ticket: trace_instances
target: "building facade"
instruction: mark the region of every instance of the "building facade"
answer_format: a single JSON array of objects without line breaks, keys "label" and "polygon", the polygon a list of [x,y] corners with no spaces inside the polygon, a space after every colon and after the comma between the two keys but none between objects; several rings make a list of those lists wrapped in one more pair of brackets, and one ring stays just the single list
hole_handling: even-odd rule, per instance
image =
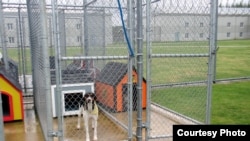
[{"label": "building facade", "polygon": [[[119,41],[124,42],[124,39],[122,27],[113,25],[112,19],[112,14],[94,13],[90,14],[88,18],[88,32],[84,31],[84,23],[83,14],[77,13],[66,14],[62,12],[59,17],[59,26],[61,30],[62,39],[64,39],[63,43],[67,46],[73,47],[78,46],[83,46],[85,39],[83,35],[88,35],[87,39],[90,46],[103,46],[114,43]],[[153,14],[151,24],[152,29],[151,36],[151,41],[156,41],[160,42],[169,41],[197,41],[207,40],[209,35],[209,27],[210,15],[206,14],[173,13],[167,14],[165,13],[161,14]],[[248,39],[250,38],[250,15],[220,14],[219,13],[218,18],[217,40],[223,40]],[[8,12],[4,14],[4,19],[6,43],[7,47],[18,47],[21,43],[25,46],[29,47],[29,36],[28,20],[27,13]],[[48,26],[49,45],[53,46],[52,35],[53,37],[52,20],[50,15],[48,18]],[[146,32],[145,26],[144,27],[144,40]],[[144,25],[145,25],[145,17],[144,19]]]}]

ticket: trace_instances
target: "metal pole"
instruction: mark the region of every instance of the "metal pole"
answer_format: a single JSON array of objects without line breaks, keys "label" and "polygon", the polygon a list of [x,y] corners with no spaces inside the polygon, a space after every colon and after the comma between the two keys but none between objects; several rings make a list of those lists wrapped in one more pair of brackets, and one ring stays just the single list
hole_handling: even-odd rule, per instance
[{"label": "metal pole", "polygon": [[[17,42],[18,56],[18,62],[22,62],[21,57],[21,47],[20,42],[20,38],[19,34],[20,36],[19,18],[16,18],[16,32]],[[26,86],[24,78],[25,80],[25,76],[24,75],[22,76],[24,85],[23,85],[25,89]],[[21,68],[22,64],[23,63],[18,63],[18,68]],[[19,8],[18,11],[19,13]],[[20,72],[19,70],[18,72]]]},{"label": "metal pole", "polygon": [[[88,19],[87,10],[87,0],[84,0],[83,6],[84,10],[83,16],[85,17],[83,17],[84,23],[84,52],[85,56],[88,56],[89,50],[88,51],[89,46],[88,31],[88,21],[87,17]],[[88,65],[87,66],[88,68]]]},{"label": "metal pole", "polygon": [[[129,58],[128,65],[128,140],[131,141],[132,141],[133,137],[133,84],[132,80],[133,64],[133,57],[130,56]],[[132,15],[133,9],[132,0],[128,0],[127,3],[128,3],[127,7],[128,7],[128,24],[127,28],[128,27],[127,31],[128,31],[129,38],[131,45],[132,49],[133,47],[133,42],[132,44],[133,36],[133,32]]]},{"label": "metal pole", "polygon": [[142,88],[143,70],[143,36],[142,13],[142,2],[141,0],[137,0],[137,70],[138,74],[137,83],[137,130],[136,134],[137,138],[137,141],[141,141],[142,139],[142,103]]},{"label": "metal pole", "polygon": [[[65,21],[65,11],[60,9],[59,11],[58,9],[58,25],[57,25],[60,30],[61,31],[57,30],[59,31],[57,32],[61,34],[57,34],[60,36],[60,40],[57,41],[61,43],[58,44],[60,44],[59,49],[60,47],[60,56],[65,56],[67,55],[66,44],[67,44],[66,41],[66,36]],[[59,66],[63,69],[65,69],[67,64],[65,63],[67,62],[62,62],[61,60],[61,66]]]},{"label": "metal pole", "polygon": [[[89,41],[88,26],[88,17],[87,8],[89,4],[88,5],[87,0],[84,0],[83,2],[83,6],[84,10],[82,11],[84,11],[83,15],[84,25],[84,54],[85,56],[89,56]],[[89,68],[89,62],[88,60],[84,63],[86,63],[86,69],[88,72]]]},{"label": "metal pole", "polygon": [[151,42],[150,38],[151,28],[150,24],[151,18],[151,0],[147,0],[146,3],[146,47],[147,51],[146,64],[146,69],[147,87],[147,104],[146,111],[147,115],[146,122],[146,141],[148,141],[150,136],[150,127],[151,105],[151,56],[152,52],[151,47]]},{"label": "metal pole", "polygon": [[214,19],[214,25],[215,23],[214,28],[214,34],[215,32],[214,37],[214,41],[215,49],[214,47],[215,51],[214,54],[215,52],[214,59],[214,72],[213,72],[214,74],[213,79],[213,83],[217,82],[216,81],[216,66],[217,62],[216,64],[217,56],[217,35],[218,29],[217,31],[218,25],[218,2],[219,1],[215,2],[215,6],[216,6],[214,10],[216,11],[213,11],[214,15],[213,17]]},{"label": "metal pole", "polygon": [[[46,9],[45,5],[46,5],[45,1],[39,1],[39,8],[41,11],[40,20],[41,18],[41,36],[40,34],[41,43],[42,51],[41,49],[44,58],[43,61],[44,66],[43,71],[45,79],[46,77],[44,84],[45,82],[44,94],[45,92],[46,98],[46,102],[47,120],[47,127],[48,131],[53,129],[52,108],[52,103],[50,93],[51,95],[50,84],[50,70],[48,50],[49,50],[48,45],[47,25],[47,18]],[[52,141],[52,137],[51,139],[47,134],[48,140],[48,141]]]},{"label": "metal pole", "polygon": [[[102,54],[100,55],[105,56],[106,54],[106,35],[105,37],[106,33],[106,10],[107,9],[103,8],[103,19],[102,17],[103,21],[103,26],[102,30],[103,28],[102,33],[103,31],[102,38],[103,42],[102,43]],[[101,67],[102,67],[107,63],[105,61],[102,61]]]},{"label": "metal pole", "polygon": [[[32,93],[34,96],[34,103],[35,105],[39,104],[37,102],[38,97],[35,96],[37,91],[37,84],[35,79],[36,75],[36,71],[37,72],[35,69],[31,69],[32,71],[32,78],[33,82],[32,80],[33,89]],[[30,38],[30,46],[31,44],[30,50],[31,60],[32,60],[31,62],[32,68],[36,67],[35,59],[38,58],[33,54],[31,53],[33,53],[35,49],[31,46],[34,45],[34,39],[31,37]],[[32,6],[31,1],[27,1],[27,11],[28,15],[32,15]],[[30,18],[32,17],[28,18],[29,28],[29,33],[31,36],[32,32],[33,27],[32,22],[32,18]],[[38,106],[35,107],[38,108]]]},{"label": "metal pole", "polygon": [[206,113],[206,124],[210,124],[211,108],[212,92],[212,88],[214,76],[214,70],[215,56],[216,48],[217,26],[218,8],[218,1],[216,0],[211,0],[210,18],[210,25],[209,46],[210,44],[209,50],[209,54],[208,71],[208,79],[207,96]]},{"label": "metal pole", "polygon": [[80,36],[81,40],[81,45],[80,43],[81,50],[81,54],[84,54],[84,49],[85,51],[84,46],[84,39],[85,41],[84,32],[84,23],[85,25],[84,20],[84,16],[80,18],[81,23],[81,27],[79,28],[81,28],[80,33],[81,38]]},{"label": "metal pole", "polygon": [[61,101],[62,97],[62,90],[61,86],[62,82],[61,75],[61,58],[60,43],[59,24],[58,9],[57,0],[53,0],[52,8],[53,18],[52,17],[53,28],[54,32],[53,30],[54,35],[53,36],[54,40],[55,54],[55,60],[56,78],[56,97],[57,111],[58,133],[61,133],[59,134],[58,135],[59,141],[63,141],[64,136],[63,125],[64,121],[63,123],[62,105]]},{"label": "metal pole", "polygon": [[[135,55],[137,51],[136,48],[135,43],[136,45],[136,31],[135,33],[136,25],[136,20],[135,22],[136,17],[135,4],[136,6],[135,0],[132,0],[132,10],[131,17],[132,15],[131,20],[132,20],[131,23],[132,21],[131,30],[132,33],[130,34],[132,35],[131,38],[132,36],[131,45],[132,46],[134,51],[135,51]],[[134,58],[133,61],[134,66],[136,63],[136,59],[138,58]],[[136,68],[138,67],[136,66],[135,66]]]},{"label": "metal pole", "polygon": [[24,82],[23,80],[24,86],[24,91],[26,94],[27,90],[26,81],[25,72],[26,72],[25,68],[26,70],[25,66],[24,55],[25,53],[23,41],[23,36],[22,32],[23,34],[22,21],[21,17],[20,6],[18,9],[18,14],[19,20],[18,18],[19,23],[18,21],[19,31],[19,37],[18,39],[20,44],[21,50],[21,57],[23,61],[21,61],[22,65],[23,78]]},{"label": "metal pole", "polygon": [[133,84],[132,80],[133,64],[133,57],[130,56],[129,58],[128,65],[128,100],[127,98],[128,102],[128,141],[132,141],[133,137]]},{"label": "metal pole", "polygon": [[[84,0],[83,3],[83,12],[84,10],[83,16],[84,20],[83,18],[84,22],[84,52],[85,56],[89,56],[89,41],[88,26],[89,28],[88,16],[89,16],[87,11],[87,7],[97,1],[98,0],[93,0],[89,2],[86,1],[88,0]],[[88,60],[87,62],[86,60],[86,70],[88,70],[90,65]]]}]

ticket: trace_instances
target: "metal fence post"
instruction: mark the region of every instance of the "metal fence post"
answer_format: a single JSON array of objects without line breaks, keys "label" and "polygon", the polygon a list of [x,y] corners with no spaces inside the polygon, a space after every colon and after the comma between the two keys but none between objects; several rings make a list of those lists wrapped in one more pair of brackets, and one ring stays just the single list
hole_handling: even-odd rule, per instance
[{"label": "metal fence post", "polygon": [[217,26],[218,10],[218,1],[216,0],[211,0],[210,19],[211,17],[210,23],[210,27],[209,44],[209,54],[208,71],[207,94],[207,98],[206,115],[206,121],[204,121],[208,124],[210,123],[211,111],[212,92],[212,86],[214,79],[214,68],[216,60],[215,61],[216,51],[217,30]]},{"label": "metal fence post", "polygon": [[84,23],[84,35],[83,33],[84,37],[84,52],[85,54],[83,55],[88,56],[89,54],[89,42],[88,27],[88,17],[87,6],[87,2],[88,1],[84,0],[83,5],[84,11],[83,15],[84,13],[83,17]]},{"label": "metal fence post", "polygon": [[[57,119],[58,127],[58,131],[54,131],[54,132],[59,134],[57,134],[59,141],[63,141],[64,137],[63,122],[64,122],[63,118],[62,109],[62,105],[61,101],[62,97],[62,90],[61,86],[62,82],[61,77],[61,66],[62,68],[61,61],[61,50],[60,45],[64,42],[60,40],[62,36],[62,35],[59,34],[59,17],[58,4],[56,0],[53,0],[52,9],[53,16],[52,25],[54,33],[53,37],[54,39],[55,58],[56,80],[56,98],[55,102],[58,108],[57,109],[57,113],[58,121]],[[66,32],[64,30],[64,28],[62,32]]]},{"label": "metal fence post", "polygon": [[[44,1],[39,1],[39,5],[41,10],[41,35],[40,35],[42,46],[41,44],[42,49],[42,53],[44,58],[42,61],[43,61],[44,65],[43,71],[45,79],[45,88],[44,88],[46,95],[45,97],[47,102],[46,105],[47,119],[47,127],[48,131],[53,130],[52,112],[52,102],[50,94],[51,94],[50,87],[50,68],[48,51],[49,49],[48,43],[47,26],[47,21],[46,6],[46,2]],[[53,140],[52,138],[48,136],[48,141]]]},{"label": "metal fence post", "polygon": [[[131,141],[132,141],[133,135],[133,117],[133,90],[132,73],[134,57],[129,57],[128,66],[128,98],[128,130],[128,140]],[[133,9],[132,0],[128,0],[127,6],[128,6],[128,24],[128,32],[130,41],[132,48],[134,48],[133,39],[133,33],[132,14]]]},{"label": "metal fence post", "polygon": [[143,30],[142,17],[142,2],[141,0],[137,0],[137,68],[138,72],[137,89],[137,131],[136,135],[137,137],[137,141],[141,141],[142,139],[142,127],[143,129],[142,120],[142,88],[143,70],[143,33],[142,28]]},{"label": "metal fence post", "polygon": [[23,32],[23,27],[22,23],[23,24],[21,12],[21,8],[19,6],[18,9],[18,14],[17,25],[18,23],[17,29],[20,29],[18,30],[17,30],[17,34],[20,34],[16,36],[19,38],[17,39],[18,43],[18,48],[20,45],[21,53],[21,60],[24,60],[22,61],[20,62],[22,66],[23,81],[24,85],[24,90],[25,94],[27,92],[27,88],[26,81],[27,81],[25,76],[26,70],[26,61],[23,61],[26,59],[24,59],[25,57],[24,41]]},{"label": "metal fence post", "polygon": [[146,3],[146,51],[146,70],[147,88],[147,103],[146,114],[147,114],[146,123],[146,141],[150,140],[148,138],[150,135],[150,121],[151,113],[150,115],[151,105],[151,52],[151,35],[150,37],[151,31],[151,27],[150,23],[151,19],[151,0],[147,0]]}]

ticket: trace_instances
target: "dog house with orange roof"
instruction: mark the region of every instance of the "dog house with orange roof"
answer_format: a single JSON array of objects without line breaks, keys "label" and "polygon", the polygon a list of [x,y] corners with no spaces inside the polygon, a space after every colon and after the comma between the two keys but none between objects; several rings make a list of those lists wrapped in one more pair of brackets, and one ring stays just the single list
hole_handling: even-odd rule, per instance
[{"label": "dog house with orange roof", "polygon": [[22,120],[24,116],[23,109],[23,102],[21,85],[19,83],[11,74],[7,72],[3,66],[0,66],[0,89],[2,101],[3,117],[4,122],[7,121],[9,121]]},{"label": "dog house with orange roof", "polygon": [[[127,72],[128,68],[127,64],[118,62],[108,62],[104,67],[96,79],[95,84],[95,88],[98,104],[108,111],[117,112],[123,112],[127,110],[127,100],[128,96],[127,88],[128,76]],[[133,67],[132,75],[133,77],[133,110],[136,110],[137,102],[137,89],[136,91],[137,78],[138,76],[135,67]],[[142,90],[142,108],[146,108],[146,81],[147,80],[143,79]]]}]

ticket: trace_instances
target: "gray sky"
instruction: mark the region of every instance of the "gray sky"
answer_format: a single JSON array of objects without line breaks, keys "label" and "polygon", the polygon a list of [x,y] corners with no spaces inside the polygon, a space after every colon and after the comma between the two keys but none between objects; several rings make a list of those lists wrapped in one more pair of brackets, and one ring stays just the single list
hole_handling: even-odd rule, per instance
[{"label": "gray sky", "polygon": [[[194,3],[200,3],[199,1],[203,1],[202,4],[205,1],[211,1],[209,0],[162,0],[157,4],[170,4],[168,3],[177,4]],[[219,0],[218,2],[224,5],[228,4],[230,5],[234,3],[242,3],[246,4],[250,2],[250,0]],[[107,5],[111,5],[116,6],[117,4],[117,0],[97,0],[97,2],[95,3],[99,4],[103,5],[103,4]],[[59,4],[60,3],[66,3],[72,5],[76,4],[78,5],[82,3],[84,1],[82,0],[57,0]],[[26,3],[26,0],[2,0],[2,2],[7,3],[15,3],[19,2],[22,3]],[[122,4],[126,4],[127,0],[120,0]],[[49,3],[51,3],[52,0],[45,0]],[[146,2],[146,0],[142,0],[144,1],[145,4]],[[93,0],[87,0],[89,2]]]}]

